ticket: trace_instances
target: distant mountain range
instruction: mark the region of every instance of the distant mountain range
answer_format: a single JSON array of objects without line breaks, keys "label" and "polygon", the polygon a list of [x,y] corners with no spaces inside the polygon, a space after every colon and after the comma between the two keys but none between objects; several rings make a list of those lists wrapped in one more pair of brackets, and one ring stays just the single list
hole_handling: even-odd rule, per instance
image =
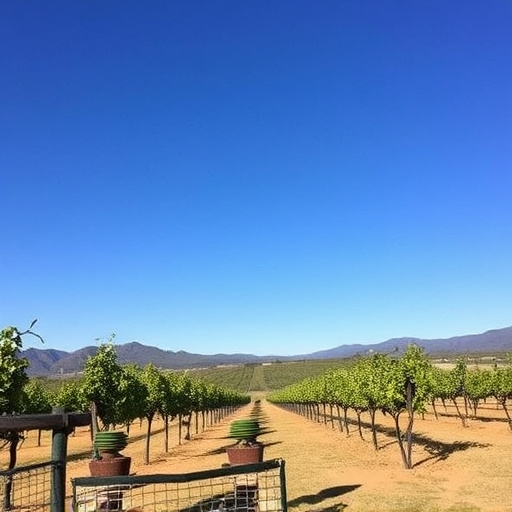
[{"label": "distant mountain range", "polygon": [[[183,351],[175,352],[133,342],[116,346],[119,364],[134,363],[143,366],[150,362],[161,368],[172,369],[181,369],[233,364],[260,363],[279,360],[279,361],[313,359],[347,358],[372,352],[383,353],[402,352],[410,342],[422,346],[429,355],[440,357],[458,354],[492,355],[512,352],[512,327],[492,330],[479,334],[466,335],[443,339],[396,338],[370,345],[357,344],[342,345],[332,349],[294,356],[259,356],[242,353],[205,355],[190,353]],[[44,376],[75,373],[83,370],[86,359],[96,353],[98,346],[89,346],[70,353],[51,349],[38,349],[32,348],[22,351],[22,356],[28,359],[30,364],[26,372],[32,376]]]}]

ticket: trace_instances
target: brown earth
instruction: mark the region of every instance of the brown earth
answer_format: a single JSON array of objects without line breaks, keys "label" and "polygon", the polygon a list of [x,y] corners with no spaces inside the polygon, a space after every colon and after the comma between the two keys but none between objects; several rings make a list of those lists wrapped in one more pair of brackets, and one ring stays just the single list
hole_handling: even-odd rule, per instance
[{"label": "brown earth", "polygon": [[[512,434],[502,413],[492,404],[484,404],[481,411],[482,419],[471,419],[465,429],[449,408],[437,421],[432,413],[416,418],[414,428],[416,443],[413,452],[414,469],[404,470],[390,419],[383,416],[378,417],[381,430],[378,435],[379,451],[374,451],[369,430],[364,428],[364,441],[360,438],[354,423],[348,437],[335,426],[316,423],[261,400],[267,431],[261,438],[265,445],[265,459],[285,459],[288,503],[291,511],[324,511],[427,512],[508,512],[512,511],[512,467],[508,460],[512,458]],[[221,467],[227,460],[224,448],[233,443],[226,437],[231,419],[248,416],[251,406],[247,406],[204,432],[193,435],[191,440],[178,445],[177,426],[173,424],[170,441],[170,452],[165,454],[162,424],[157,422],[151,441],[151,460],[149,466],[143,463],[145,440],[145,424],[132,426],[129,446],[122,452],[132,457],[132,471],[138,474],[165,473],[180,473]],[[89,475],[88,462],[91,452],[89,429],[81,429],[69,438],[68,478]],[[44,433],[41,447],[37,447],[37,432],[30,432],[19,451],[19,464],[50,458],[50,433]],[[6,451],[0,449],[0,468],[6,468]]]}]

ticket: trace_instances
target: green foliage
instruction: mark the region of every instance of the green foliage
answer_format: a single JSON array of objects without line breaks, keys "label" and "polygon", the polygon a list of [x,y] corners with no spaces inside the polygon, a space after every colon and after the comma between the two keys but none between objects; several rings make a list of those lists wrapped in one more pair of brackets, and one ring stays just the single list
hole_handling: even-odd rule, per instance
[{"label": "green foliage", "polygon": [[90,408],[90,403],[84,390],[83,382],[75,379],[64,381],[59,389],[52,395],[52,404],[64,408],[65,411],[70,412],[87,412]]},{"label": "green foliage", "polygon": [[490,370],[483,370],[478,368],[474,370],[468,371],[466,375],[465,386],[465,391],[469,399],[473,401],[476,401],[484,399],[493,395],[493,372]]},{"label": "green foliage", "polygon": [[504,402],[508,399],[512,398],[512,369],[511,365],[506,367],[496,367],[493,372],[492,384],[493,394],[499,402]]},{"label": "green foliage", "polygon": [[145,408],[148,391],[143,380],[141,371],[139,367],[132,364],[122,366],[118,388],[118,399],[115,412],[115,423],[128,425],[137,418],[141,418],[145,416],[146,409]]},{"label": "green foliage", "polygon": [[[377,354],[361,359],[350,368],[338,368],[327,372],[319,376],[307,378],[272,394],[267,399],[275,403],[298,404],[326,404],[335,405],[346,410],[350,408],[355,410],[359,416],[362,411],[369,410],[371,415],[373,439],[375,448],[377,448],[374,420],[375,412],[380,409],[383,413],[389,413],[394,417],[397,436],[405,468],[411,468],[412,429],[414,412],[424,410],[426,401],[432,396],[432,367],[421,348],[415,345],[409,345],[401,359],[391,359],[386,355]],[[399,422],[399,416],[404,410],[408,410],[409,420],[405,435],[407,446],[402,442],[402,435]]]},{"label": "green foliage", "polygon": [[267,385],[264,370],[265,366],[259,364],[257,365],[253,365],[252,375],[248,390],[253,391],[267,391]]},{"label": "green foliage", "polygon": [[305,360],[288,362],[274,363],[263,366],[265,381],[267,389],[273,391],[278,390],[309,377],[315,377],[323,374],[327,371],[331,369],[351,366],[354,361],[346,359],[327,359],[325,360]]},{"label": "green foliage", "polygon": [[205,369],[193,369],[188,371],[187,374],[192,378],[200,379],[204,381],[212,383],[220,387],[244,393],[250,390],[250,386],[254,369],[254,366],[242,365],[236,365],[238,366],[222,367],[216,367]]},{"label": "green foliage", "polygon": [[95,402],[99,419],[100,418],[104,428],[108,428],[111,425],[115,424],[118,419],[116,411],[120,399],[119,384],[122,374],[122,368],[117,362],[117,355],[113,343],[110,341],[101,345],[95,355],[87,359],[84,367],[83,388],[85,398],[90,402]]},{"label": "green foliage", "polygon": [[36,322],[35,319],[28,329],[22,332],[17,327],[11,326],[4,328],[0,333],[0,414],[9,414],[21,412],[24,406],[24,398],[23,389],[28,380],[26,373],[26,369],[28,366],[28,361],[24,358],[19,357],[19,353],[22,347],[22,337],[28,333],[40,339],[42,338],[30,330]]},{"label": "green foliage", "polygon": [[177,396],[177,403],[170,407],[175,407],[174,411],[177,414],[185,415],[192,411],[192,402],[191,395],[192,379],[186,374],[178,374],[178,378],[173,382],[173,387]]},{"label": "green foliage", "polygon": [[425,405],[432,395],[432,365],[424,353],[424,349],[419,346],[411,343],[407,348],[403,356],[398,360],[398,370],[401,374],[404,382],[404,387],[402,391],[406,396],[405,386],[407,382],[413,383],[412,409],[416,412],[425,410]]},{"label": "green foliage", "polygon": [[225,367],[218,367],[196,370],[189,370],[188,375],[212,383],[226,389],[232,389],[240,393],[247,393],[253,391],[276,391],[306,378],[321,375],[330,369],[349,366],[352,361],[345,359],[330,359],[326,360],[315,360],[284,362],[276,362],[254,365],[241,365]]},{"label": "green foliage", "polygon": [[432,372],[432,398],[438,398],[444,400],[450,398],[455,394],[453,389],[451,376],[450,372],[437,367],[433,367]]},{"label": "green foliage", "polygon": [[449,394],[449,398],[455,399],[456,398],[464,395],[467,371],[467,360],[463,357],[459,357],[454,368],[449,371],[449,376],[448,380],[449,388],[448,387]]},{"label": "green foliage", "polygon": [[404,410],[406,405],[406,384],[408,380],[414,383],[416,388],[414,406],[414,410],[420,410],[431,393],[430,388],[431,378],[429,374],[431,366],[421,349],[411,345],[400,360],[390,359],[389,356],[377,354],[361,359],[351,367],[341,367],[330,370],[319,376],[308,378],[274,393],[269,396],[269,400],[278,402],[291,400],[309,403],[327,403],[355,409],[364,410],[371,408],[394,413],[398,413]]},{"label": "green foliage", "polygon": [[[18,328],[13,326],[7,327],[0,331],[0,414],[13,414],[23,412],[26,407],[26,395],[24,391],[25,386],[28,382],[28,378],[26,374],[26,369],[28,366],[28,361],[24,358],[19,358],[19,353],[22,347],[22,340],[23,336],[29,334],[34,336],[42,341],[42,338],[31,330],[37,320],[34,320],[26,331],[20,332]],[[0,432],[0,438],[6,441],[9,448],[9,458],[8,469],[14,468],[16,464],[16,448],[22,436],[18,431]],[[7,496],[10,492],[10,484],[8,484]]]},{"label": "green foliage", "polygon": [[162,406],[165,401],[167,388],[167,382],[162,372],[157,369],[152,363],[147,364],[141,372],[141,381],[145,387],[145,397],[143,411],[144,409],[144,415],[148,418],[153,418],[155,414],[161,410]]},{"label": "green foliage", "polygon": [[44,377],[37,376],[39,377],[30,377],[30,380],[36,381],[52,396],[59,392],[60,388],[67,383],[73,381],[77,381],[81,379],[78,377],[50,377],[42,376]]},{"label": "green foliage", "polygon": [[40,381],[31,379],[26,384],[23,391],[23,414],[39,414],[50,413],[52,410],[52,402],[51,404],[52,396],[42,384]]},{"label": "green foliage", "polygon": [[352,403],[351,406],[357,405],[361,408],[366,409],[388,408],[394,397],[391,391],[390,384],[391,374],[394,365],[387,356],[380,354],[374,354],[366,358],[361,359],[354,367],[351,371],[352,382],[350,387],[351,393],[358,402]]}]

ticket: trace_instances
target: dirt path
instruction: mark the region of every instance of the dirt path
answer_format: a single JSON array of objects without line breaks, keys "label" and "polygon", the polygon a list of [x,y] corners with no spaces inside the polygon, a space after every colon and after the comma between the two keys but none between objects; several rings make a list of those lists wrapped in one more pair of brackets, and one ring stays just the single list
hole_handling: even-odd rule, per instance
[{"label": "dirt path", "polygon": [[[512,512],[512,469],[509,462],[512,455],[512,435],[505,422],[472,420],[464,430],[456,418],[446,416],[437,421],[430,415],[416,421],[415,431],[418,442],[413,452],[414,470],[403,470],[396,442],[392,433],[385,430],[392,426],[385,417],[380,417],[379,451],[375,452],[372,446],[369,432],[365,430],[365,439],[361,440],[354,426],[349,437],[328,425],[314,423],[299,416],[281,409],[263,400],[262,406],[267,432],[260,438],[265,444],[265,459],[282,458],[286,463],[287,492],[290,511],[327,511],[346,510],[350,512],[406,512],[462,511],[467,512]],[[145,425],[132,427],[129,446],[122,452],[133,457],[132,470],[138,474],[161,473],[179,473],[219,467],[228,461],[224,450],[232,441],[226,437],[231,419],[246,416],[252,407],[247,407],[181,445],[177,445],[177,426],[171,428],[171,448],[168,454],[163,453],[163,433],[160,424],[158,433],[151,438],[151,465],[143,465]],[[90,456],[90,434],[85,428],[69,438],[69,452],[68,478],[88,475],[88,460]],[[20,465],[26,459],[48,458],[50,442],[49,435],[43,436],[43,446],[35,447],[36,433],[32,431],[20,450]],[[500,414],[489,406],[489,416]],[[5,453],[1,453],[0,462],[4,468]]]}]

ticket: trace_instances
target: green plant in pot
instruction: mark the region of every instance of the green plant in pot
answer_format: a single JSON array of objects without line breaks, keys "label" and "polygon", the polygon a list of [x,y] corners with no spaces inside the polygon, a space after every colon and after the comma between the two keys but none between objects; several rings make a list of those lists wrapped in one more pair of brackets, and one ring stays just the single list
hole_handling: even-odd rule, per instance
[{"label": "green plant in pot", "polygon": [[263,433],[259,421],[253,418],[244,419],[235,420],[230,424],[229,437],[237,440],[235,445],[231,446],[226,449],[230,465],[236,465],[256,463],[263,461],[263,457],[264,445],[256,439]]},{"label": "green plant in pot", "polygon": [[105,476],[128,475],[131,463],[131,458],[123,455],[120,452],[127,446],[128,438],[126,433],[118,431],[99,431],[95,434],[93,443],[94,449],[93,460],[90,461],[89,465],[92,476]]}]

